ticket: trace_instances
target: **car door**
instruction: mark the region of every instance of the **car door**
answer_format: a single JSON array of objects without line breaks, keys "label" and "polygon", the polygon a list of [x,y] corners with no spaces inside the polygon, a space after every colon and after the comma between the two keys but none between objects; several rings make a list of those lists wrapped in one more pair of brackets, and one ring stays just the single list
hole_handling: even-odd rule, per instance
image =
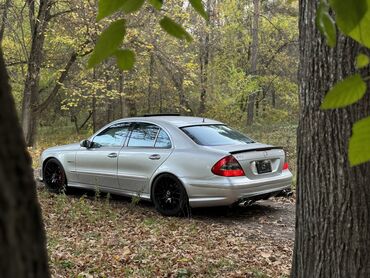
[{"label": "car door", "polygon": [[121,149],[118,159],[118,181],[120,189],[137,193],[149,193],[149,180],[158,167],[168,158],[172,151],[172,146],[170,138],[166,132],[158,126],[150,123],[140,122],[142,123],[135,123],[128,139],[125,147]]},{"label": "car door", "polygon": [[119,152],[125,141],[130,129],[130,123],[123,123],[115,124],[107,128],[95,136],[92,140],[92,146],[89,148],[81,148],[76,154],[76,168],[78,183],[85,184],[97,187],[117,188],[118,184],[117,177],[117,164]]}]

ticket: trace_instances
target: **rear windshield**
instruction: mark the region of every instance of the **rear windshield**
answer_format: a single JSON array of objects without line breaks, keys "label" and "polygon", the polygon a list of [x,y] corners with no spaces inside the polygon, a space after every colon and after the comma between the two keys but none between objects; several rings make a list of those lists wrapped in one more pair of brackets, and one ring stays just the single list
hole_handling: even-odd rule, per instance
[{"label": "rear windshield", "polygon": [[244,135],[239,132],[232,129],[224,125],[200,125],[198,126],[193,126],[185,127],[181,128],[193,141],[200,145],[208,146],[231,145],[249,144],[254,142],[253,140]]}]

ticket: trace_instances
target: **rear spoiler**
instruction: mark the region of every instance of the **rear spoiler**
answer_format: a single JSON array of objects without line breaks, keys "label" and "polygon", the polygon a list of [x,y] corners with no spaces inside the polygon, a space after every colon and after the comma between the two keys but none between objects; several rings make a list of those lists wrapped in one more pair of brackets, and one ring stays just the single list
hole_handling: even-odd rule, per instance
[{"label": "rear spoiler", "polygon": [[279,149],[283,150],[283,147],[277,147],[271,146],[273,147],[269,147],[255,148],[243,150],[231,151],[230,154],[234,154],[247,152],[260,151],[266,151],[270,150]]}]

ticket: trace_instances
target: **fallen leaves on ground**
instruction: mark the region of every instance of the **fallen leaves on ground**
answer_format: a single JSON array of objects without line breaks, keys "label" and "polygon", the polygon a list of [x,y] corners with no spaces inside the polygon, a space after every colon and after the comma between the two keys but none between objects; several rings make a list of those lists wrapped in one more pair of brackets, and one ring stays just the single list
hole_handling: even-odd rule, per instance
[{"label": "fallen leaves on ground", "polygon": [[[278,221],[270,221],[268,214],[243,220],[241,215],[229,221],[223,216],[195,216],[191,218],[173,218],[160,216],[150,204],[136,205],[126,200],[111,200],[107,197],[100,198],[75,195],[56,195],[48,193],[43,187],[38,187],[39,199],[42,208],[44,221],[47,233],[50,266],[53,277],[85,277],[89,278],[102,277],[288,277],[290,269],[293,240],[289,237],[280,236],[286,227],[280,227]],[[270,231],[271,227],[277,227],[275,232]]]}]

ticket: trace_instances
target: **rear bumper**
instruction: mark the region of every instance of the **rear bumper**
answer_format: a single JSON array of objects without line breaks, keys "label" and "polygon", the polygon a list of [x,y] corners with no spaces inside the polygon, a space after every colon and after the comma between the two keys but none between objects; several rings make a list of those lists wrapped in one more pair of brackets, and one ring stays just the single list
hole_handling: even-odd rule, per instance
[{"label": "rear bumper", "polygon": [[255,180],[251,180],[246,177],[235,177],[229,178],[216,176],[208,180],[198,180],[184,179],[182,180],[189,196],[189,203],[191,207],[200,207],[223,206],[231,205],[246,199],[255,199],[253,200],[261,199],[279,194],[281,191],[290,189],[292,181],[292,174],[288,171],[284,171],[281,175],[269,178]]}]

